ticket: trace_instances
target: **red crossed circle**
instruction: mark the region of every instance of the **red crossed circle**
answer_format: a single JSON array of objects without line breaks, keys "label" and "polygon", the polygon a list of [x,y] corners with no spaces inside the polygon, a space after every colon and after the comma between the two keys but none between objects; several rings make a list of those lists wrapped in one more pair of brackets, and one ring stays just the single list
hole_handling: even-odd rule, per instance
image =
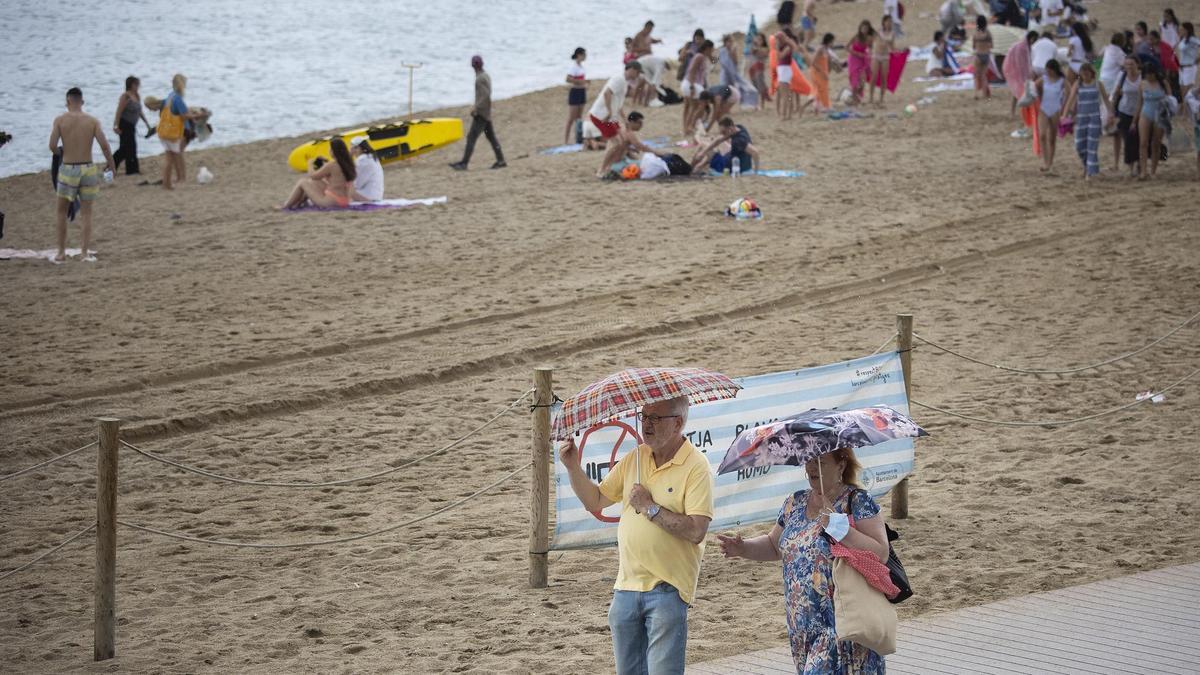
[{"label": "red crossed circle", "polygon": [[[610,468],[615,465],[618,450],[627,436],[632,435],[639,447],[642,443],[642,438],[635,429],[626,423],[618,420],[608,422],[593,426],[584,431],[578,444],[579,461],[582,462],[583,450],[591,433],[609,427],[616,427],[622,429],[622,433],[617,439],[613,446],[610,458]],[[599,511],[591,511],[592,515],[601,522],[614,523],[619,522],[619,517],[610,517]]]}]

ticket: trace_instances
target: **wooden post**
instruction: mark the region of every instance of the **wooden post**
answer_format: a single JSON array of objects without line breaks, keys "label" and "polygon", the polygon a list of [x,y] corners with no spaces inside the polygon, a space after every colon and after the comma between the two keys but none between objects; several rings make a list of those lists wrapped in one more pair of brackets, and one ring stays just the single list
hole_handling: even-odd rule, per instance
[{"label": "wooden post", "polygon": [[112,418],[98,418],[99,428],[99,442],[97,483],[96,575],[94,593],[94,661],[114,659],[116,622],[115,611],[116,519],[119,432],[120,420]]},{"label": "wooden post", "polygon": [[[912,375],[911,362],[913,339],[913,316],[908,314],[898,314],[896,318],[897,334],[897,346],[900,356],[907,400],[911,401],[911,391]],[[891,500],[891,516],[893,520],[907,519],[909,509],[909,478],[905,477],[893,488]]]},{"label": "wooden post", "polygon": [[552,452],[550,435],[551,429],[551,406],[553,402],[553,387],[552,368],[537,368],[534,372],[535,389],[533,422],[532,451],[531,510],[529,560],[530,588],[546,588],[548,581],[549,480],[550,458]]}]

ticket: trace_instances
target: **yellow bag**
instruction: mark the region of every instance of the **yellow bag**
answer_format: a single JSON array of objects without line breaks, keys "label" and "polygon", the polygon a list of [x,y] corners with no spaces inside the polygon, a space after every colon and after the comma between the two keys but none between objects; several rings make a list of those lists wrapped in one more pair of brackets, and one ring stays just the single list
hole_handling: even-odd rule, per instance
[{"label": "yellow bag", "polygon": [[845,558],[835,558],[833,564],[834,602],[836,635],[838,640],[847,640],[862,645],[883,656],[894,653],[896,649],[896,640],[898,620],[894,607],[883,593],[871,586],[862,575]]},{"label": "yellow bag", "polygon": [[184,120],[181,116],[174,114],[171,108],[173,101],[173,97],[169,96],[162,104],[160,112],[159,123],[157,127],[157,134],[161,140],[174,141],[181,139],[184,134]]}]

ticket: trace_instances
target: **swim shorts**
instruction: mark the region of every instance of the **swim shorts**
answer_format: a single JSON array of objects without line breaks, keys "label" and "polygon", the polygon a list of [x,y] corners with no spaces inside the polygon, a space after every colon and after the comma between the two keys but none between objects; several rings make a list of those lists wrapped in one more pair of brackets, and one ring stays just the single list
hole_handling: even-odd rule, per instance
[{"label": "swim shorts", "polygon": [[95,200],[99,192],[100,173],[99,167],[94,164],[88,163],[86,164],[62,164],[59,170],[56,193],[59,197],[69,202],[74,200],[77,196],[82,201],[90,201]]},{"label": "swim shorts", "polygon": [[601,137],[605,139],[609,139],[614,137],[619,133],[620,129],[619,123],[615,121],[607,121],[598,119],[595,115],[590,115],[590,120],[600,133]]},{"label": "swim shorts", "polygon": [[160,141],[165,150],[172,153],[178,154],[182,152],[182,139],[170,140],[162,139],[160,136]]},{"label": "swim shorts", "polygon": [[813,30],[815,26],[814,25],[812,20],[809,16],[805,15],[801,17],[801,25],[802,29],[806,31]]},{"label": "swim shorts", "polygon": [[784,84],[790,84],[792,80],[792,69],[790,64],[781,64],[776,67],[776,72],[779,83]]}]

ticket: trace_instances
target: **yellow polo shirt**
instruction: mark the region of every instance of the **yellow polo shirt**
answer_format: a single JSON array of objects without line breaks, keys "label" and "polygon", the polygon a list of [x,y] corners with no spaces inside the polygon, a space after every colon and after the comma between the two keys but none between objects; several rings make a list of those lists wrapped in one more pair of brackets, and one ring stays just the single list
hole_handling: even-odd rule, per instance
[{"label": "yellow polo shirt", "polygon": [[[629,503],[628,496],[637,480],[637,459],[635,453],[628,453],[605,477],[598,488],[611,502],[624,504],[618,527],[619,568],[615,590],[650,591],[660,582],[669,583],[677,589],[682,600],[689,604],[693,603],[705,543],[694,544],[671,534],[647,518],[646,513],[638,514]],[[649,445],[641,445],[636,450],[641,456],[641,477],[643,485],[662,508],[681,515],[713,517],[713,479],[709,463],[690,441],[685,441],[671,461],[657,468]]]}]

